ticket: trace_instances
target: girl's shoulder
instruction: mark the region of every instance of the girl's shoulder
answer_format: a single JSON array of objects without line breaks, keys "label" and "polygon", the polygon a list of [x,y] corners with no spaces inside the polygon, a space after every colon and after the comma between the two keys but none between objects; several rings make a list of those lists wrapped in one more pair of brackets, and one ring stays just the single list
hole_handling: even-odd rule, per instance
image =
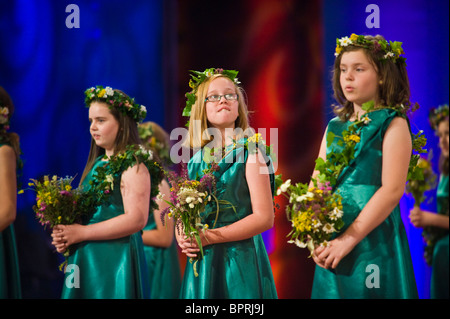
[{"label": "girl's shoulder", "polygon": [[14,159],[15,161],[15,152],[12,146],[8,144],[0,144],[0,155],[5,158],[9,158],[10,157]]}]

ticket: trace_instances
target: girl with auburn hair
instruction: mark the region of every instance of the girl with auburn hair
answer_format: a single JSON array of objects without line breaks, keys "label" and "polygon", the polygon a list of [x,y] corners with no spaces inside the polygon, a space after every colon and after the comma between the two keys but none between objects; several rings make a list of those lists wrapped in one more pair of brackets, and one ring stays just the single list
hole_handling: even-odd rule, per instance
[{"label": "girl with auburn hair", "polygon": [[[376,37],[352,34],[337,40],[336,55],[334,66],[333,83],[334,95],[340,105],[334,108],[337,116],[329,122],[319,152],[319,157],[325,160],[334,152],[342,152],[347,143],[345,133],[356,122],[362,124],[353,138],[354,148],[354,157],[344,167],[333,186],[333,191],[339,193],[342,197],[344,227],[327,245],[314,248],[313,257],[316,265],[311,298],[418,298],[408,242],[400,213],[399,201],[404,193],[408,170],[412,152],[412,139],[406,112],[410,108],[408,80],[401,42],[387,42],[381,35]],[[330,132],[336,137],[327,143],[327,136]],[[317,177],[319,172],[315,171],[312,176]],[[339,140],[342,135],[344,144]]]}]

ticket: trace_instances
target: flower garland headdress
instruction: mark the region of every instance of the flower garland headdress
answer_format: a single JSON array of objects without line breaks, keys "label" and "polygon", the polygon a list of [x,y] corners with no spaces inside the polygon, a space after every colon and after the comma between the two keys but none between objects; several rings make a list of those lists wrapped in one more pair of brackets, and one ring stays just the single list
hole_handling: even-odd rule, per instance
[{"label": "flower garland headdress", "polygon": [[134,119],[137,123],[141,122],[146,116],[147,112],[146,107],[138,104],[134,102],[134,98],[130,98],[126,96],[120,92],[111,88],[112,87],[106,86],[104,89],[102,85],[90,88],[85,91],[85,103],[88,108],[93,100],[99,100],[106,103],[111,106],[115,107],[121,112],[129,116]]},{"label": "flower garland headdress", "polygon": [[0,106],[0,132],[3,131],[5,131],[9,129],[9,111],[8,107],[5,106],[5,107]]},{"label": "flower garland headdress", "polygon": [[335,55],[336,57],[340,55],[344,48],[350,45],[368,49],[376,52],[380,51],[385,54],[379,60],[386,60],[391,59],[394,63],[401,62],[405,62],[406,58],[399,56],[405,53],[402,48],[402,42],[394,41],[381,40],[369,38],[363,35],[358,35],[353,33],[350,37],[337,38],[336,41],[337,47],[336,45]]},{"label": "flower garland headdress", "polygon": [[432,108],[429,113],[429,120],[431,127],[435,130],[436,130],[440,122],[446,119],[448,120],[449,116],[449,106],[450,105],[446,104],[445,105],[441,105],[437,108]]},{"label": "flower garland headdress", "polygon": [[189,86],[193,89],[185,95],[187,99],[185,109],[184,107],[182,115],[189,117],[191,113],[192,106],[196,100],[196,95],[199,85],[212,76],[216,74],[221,74],[227,77],[236,84],[240,84],[240,83],[237,77],[238,71],[234,70],[225,70],[221,68],[209,68],[202,72],[191,70],[191,78],[189,82]]}]

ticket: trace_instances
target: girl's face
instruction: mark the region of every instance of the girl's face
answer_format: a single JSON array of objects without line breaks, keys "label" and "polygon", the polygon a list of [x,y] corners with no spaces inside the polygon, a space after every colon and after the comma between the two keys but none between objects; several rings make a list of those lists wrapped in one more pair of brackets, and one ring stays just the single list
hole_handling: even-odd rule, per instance
[{"label": "girl's face", "polygon": [[341,59],[340,68],[340,84],[346,99],[347,100],[355,105],[360,107],[364,103],[372,100],[375,102],[377,97],[378,87],[378,78],[377,71],[367,57],[363,50],[344,52]]},{"label": "girl's face", "polygon": [[111,113],[107,104],[99,102],[92,102],[89,108],[90,133],[96,144],[98,146],[105,149],[105,153],[109,156],[113,155],[116,137],[119,130],[119,123],[116,119]]},{"label": "girl's face", "polygon": [[437,131],[439,139],[439,146],[444,157],[449,157],[449,122],[448,120],[444,120],[439,123]]},{"label": "girl's face", "polygon": [[229,94],[236,94],[235,84],[229,79],[224,77],[220,77],[215,79],[210,83],[206,97],[217,95],[221,96],[219,100],[214,102],[210,101],[206,101],[206,113],[208,122],[213,126],[219,128],[234,128],[236,120],[239,114],[238,109],[238,100],[228,100],[222,95]]}]

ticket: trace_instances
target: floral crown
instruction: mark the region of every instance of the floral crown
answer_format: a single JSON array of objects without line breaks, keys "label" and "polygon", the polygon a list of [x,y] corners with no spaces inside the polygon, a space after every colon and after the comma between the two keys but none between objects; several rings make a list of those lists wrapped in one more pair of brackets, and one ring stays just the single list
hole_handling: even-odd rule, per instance
[{"label": "floral crown", "polygon": [[431,127],[435,130],[436,130],[440,122],[446,119],[448,120],[449,116],[449,106],[450,105],[446,104],[445,105],[441,105],[437,108],[432,108],[429,113],[429,120]]},{"label": "floral crown", "polygon": [[88,108],[93,101],[98,100],[106,103],[117,108],[122,113],[129,116],[134,119],[137,123],[141,122],[146,116],[147,112],[146,107],[138,104],[134,102],[134,98],[130,98],[122,93],[107,86],[104,89],[102,85],[90,88],[85,91],[85,103]]},{"label": "floral crown", "polygon": [[9,111],[8,107],[1,107],[0,105],[0,131],[7,130],[9,129]]},{"label": "floral crown", "polygon": [[358,35],[353,33],[350,37],[344,37],[335,39],[337,44],[335,54],[336,57],[340,55],[344,47],[346,47],[350,45],[365,48],[371,50],[375,52],[380,52],[384,53],[380,60],[383,61],[391,59],[394,63],[399,62],[405,62],[406,58],[399,56],[405,53],[401,46],[402,46],[402,42],[394,41],[380,40],[372,38],[369,38],[363,35]]},{"label": "floral crown", "polygon": [[219,68],[209,68],[202,72],[196,71],[191,70],[191,78],[188,85],[192,88],[191,92],[186,93],[186,99],[187,97],[186,105],[183,111],[182,115],[189,117],[191,113],[192,106],[196,100],[196,95],[199,85],[212,76],[216,74],[221,74],[227,77],[236,84],[240,84],[237,77],[238,71],[232,70],[226,70]]}]

